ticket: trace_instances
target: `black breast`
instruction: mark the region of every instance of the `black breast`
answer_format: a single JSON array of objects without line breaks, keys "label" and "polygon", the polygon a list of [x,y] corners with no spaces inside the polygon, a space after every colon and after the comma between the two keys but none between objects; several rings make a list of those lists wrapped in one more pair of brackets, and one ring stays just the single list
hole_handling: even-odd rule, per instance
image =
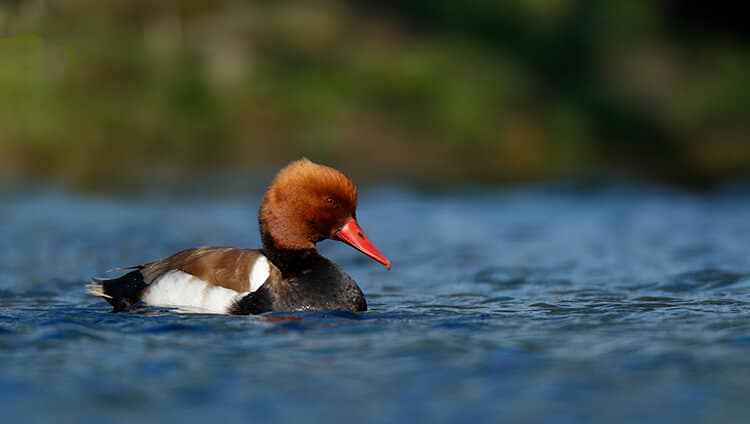
[{"label": "black breast", "polygon": [[279,277],[269,279],[261,288],[241,299],[230,311],[234,314],[255,314],[274,311],[306,310],[310,311],[347,310],[358,312],[367,310],[366,300],[362,292],[352,278],[333,263],[319,254],[316,249],[264,252],[271,262],[281,271]]}]

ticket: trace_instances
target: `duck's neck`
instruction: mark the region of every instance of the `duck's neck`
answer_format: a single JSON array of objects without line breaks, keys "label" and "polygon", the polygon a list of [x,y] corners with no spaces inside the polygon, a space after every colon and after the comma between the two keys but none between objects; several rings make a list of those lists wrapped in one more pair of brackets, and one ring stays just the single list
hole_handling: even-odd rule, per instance
[{"label": "duck's neck", "polygon": [[[304,271],[320,260],[325,260],[316,249],[315,244],[305,239],[301,239],[295,242],[280,242],[280,237],[276,237],[262,222],[260,228],[264,255],[284,274],[292,274]],[[288,237],[281,240],[288,239]]]},{"label": "duck's neck", "polygon": [[302,273],[314,267],[320,262],[327,261],[324,257],[320,255],[316,248],[298,249],[280,249],[270,248],[264,245],[263,254],[281,271],[282,275],[289,275]]}]

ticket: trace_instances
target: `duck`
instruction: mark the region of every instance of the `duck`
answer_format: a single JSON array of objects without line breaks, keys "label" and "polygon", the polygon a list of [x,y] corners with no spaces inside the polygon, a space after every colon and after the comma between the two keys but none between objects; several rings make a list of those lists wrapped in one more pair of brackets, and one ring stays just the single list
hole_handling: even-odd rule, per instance
[{"label": "duck", "polygon": [[303,158],[292,162],[279,171],[264,194],[258,217],[262,249],[223,247],[200,247],[184,250],[162,259],[140,265],[118,268],[128,273],[115,278],[94,278],[87,287],[90,294],[105,299],[112,307],[113,312],[129,311],[141,304],[217,314],[244,315],[283,311],[325,311],[338,310],[360,312],[367,310],[366,298],[357,283],[340,267],[320,254],[316,247],[317,243],[329,239],[344,242],[389,269],[392,264],[371,242],[356,220],[357,186],[350,178],[338,170]]}]

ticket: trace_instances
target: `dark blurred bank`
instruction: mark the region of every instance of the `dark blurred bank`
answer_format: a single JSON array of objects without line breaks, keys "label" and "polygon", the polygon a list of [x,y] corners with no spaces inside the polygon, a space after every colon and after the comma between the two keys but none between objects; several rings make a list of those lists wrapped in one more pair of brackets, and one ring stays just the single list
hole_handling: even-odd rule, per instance
[{"label": "dark blurred bank", "polygon": [[267,170],[300,155],[340,166],[361,180],[405,179],[414,181],[505,182],[615,173],[700,185],[748,176],[750,165],[750,49],[744,16],[725,2],[648,0],[578,1],[569,0],[441,1],[266,1],[2,0],[0,4],[0,178],[62,181],[88,187],[214,170]]}]

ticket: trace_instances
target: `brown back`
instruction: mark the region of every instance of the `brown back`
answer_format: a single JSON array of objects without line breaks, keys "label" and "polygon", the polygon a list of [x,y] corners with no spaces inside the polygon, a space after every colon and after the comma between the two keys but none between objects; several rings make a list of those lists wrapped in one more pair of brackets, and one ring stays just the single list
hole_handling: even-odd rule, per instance
[{"label": "brown back", "polygon": [[170,271],[179,270],[190,274],[211,284],[240,292],[249,291],[250,287],[249,279],[250,271],[255,262],[262,254],[258,250],[212,247],[200,247],[182,251],[164,259],[144,265],[141,271],[147,284],[154,282]]}]

